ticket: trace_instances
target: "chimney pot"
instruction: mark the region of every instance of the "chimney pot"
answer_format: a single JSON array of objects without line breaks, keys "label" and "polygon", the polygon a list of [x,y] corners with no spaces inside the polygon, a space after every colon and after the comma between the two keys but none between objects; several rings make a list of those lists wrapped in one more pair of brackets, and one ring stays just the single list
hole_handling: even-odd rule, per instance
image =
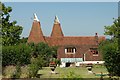
[{"label": "chimney pot", "polygon": [[95,36],[98,36],[98,33],[95,33]]}]

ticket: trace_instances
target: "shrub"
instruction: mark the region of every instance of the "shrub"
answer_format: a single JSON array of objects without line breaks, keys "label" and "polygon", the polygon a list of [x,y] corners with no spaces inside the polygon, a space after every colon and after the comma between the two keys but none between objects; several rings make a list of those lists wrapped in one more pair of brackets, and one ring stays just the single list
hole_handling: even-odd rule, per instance
[{"label": "shrub", "polygon": [[12,65],[16,65],[19,61],[20,65],[22,65],[29,64],[30,62],[31,54],[30,56],[31,50],[31,49],[28,45],[24,44],[18,44],[20,45],[10,46],[3,46],[2,49],[2,66]]},{"label": "shrub", "polygon": [[41,56],[36,57],[38,58],[32,58],[31,60],[31,64],[29,64],[29,76],[30,78],[38,76],[37,75],[38,70],[42,68],[43,62],[43,60]]},{"label": "shrub", "polygon": [[56,59],[57,53],[57,47],[52,47],[48,46],[48,44],[42,42],[37,44],[31,43],[29,44],[32,49],[32,57],[37,58],[39,56],[41,56],[43,58],[44,64],[41,66],[49,66],[50,60],[51,58],[55,57]]},{"label": "shrub", "polygon": [[61,60],[56,59],[58,60],[56,62],[59,66],[61,64]]},{"label": "shrub", "polygon": [[39,69],[39,66],[36,64],[30,64],[29,67],[29,78],[32,78],[37,76],[37,73]]},{"label": "shrub", "polygon": [[21,66],[18,64],[17,64],[15,72],[12,74],[11,78],[20,78],[21,72]]},{"label": "shrub", "polygon": [[57,64],[60,65],[61,63],[61,61],[60,60],[55,58],[51,58],[50,61],[51,62],[55,62],[56,66]]}]

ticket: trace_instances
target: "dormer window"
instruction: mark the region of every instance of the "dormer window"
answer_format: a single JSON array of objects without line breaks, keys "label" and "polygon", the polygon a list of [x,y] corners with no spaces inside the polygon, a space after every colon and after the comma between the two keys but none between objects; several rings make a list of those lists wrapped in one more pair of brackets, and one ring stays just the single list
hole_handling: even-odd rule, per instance
[{"label": "dormer window", "polygon": [[94,53],[92,54],[98,54],[98,51],[94,51],[96,50],[90,52]]},{"label": "dormer window", "polygon": [[97,48],[90,48],[90,50],[93,55],[94,56],[98,56],[98,52]]},{"label": "dormer window", "polygon": [[74,47],[69,47],[65,48],[65,53],[68,54],[72,54],[76,53],[76,48]]}]

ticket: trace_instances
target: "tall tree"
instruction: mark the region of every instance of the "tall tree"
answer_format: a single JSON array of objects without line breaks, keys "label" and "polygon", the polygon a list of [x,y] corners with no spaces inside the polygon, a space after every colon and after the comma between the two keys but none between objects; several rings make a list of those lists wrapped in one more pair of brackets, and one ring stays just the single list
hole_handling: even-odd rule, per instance
[{"label": "tall tree", "polygon": [[15,21],[10,21],[10,12],[12,12],[12,8],[11,7],[7,7],[2,3],[0,3],[2,6],[2,14],[1,12],[2,25],[0,25],[0,28],[2,36],[2,45],[14,45],[18,43],[20,38],[20,36],[22,32],[23,29],[22,26],[16,25],[17,22]]},{"label": "tall tree", "polygon": [[109,40],[107,40],[100,44],[102,45],[99,46],[102,53],[103,53],[103,57],[105,62],[105,65],[108,71],[111,75],[120,76],[119,71],[120,73],[120,68],[119,70],[120,66],[120,25],[119,20],[120,22],[120,16],[119,18],[114,20],[113,24],[110,26],[105,26],[105,35],[108,35],[113,37]]},{"label": "tall tree", "polygon": [[[36,58],[40,56],[43,57],[44,60],[43,61],[46,62],[42,65],[44,66],[48,66],[51,58],[56,58],[57,56],[57,47],[51,47],[47,44],[42,42],[37,44],[32,43],[28,44],[31,46],[32,50],[32,57]],[[42,62],[42,63],[43,63],[44,62]]]}]

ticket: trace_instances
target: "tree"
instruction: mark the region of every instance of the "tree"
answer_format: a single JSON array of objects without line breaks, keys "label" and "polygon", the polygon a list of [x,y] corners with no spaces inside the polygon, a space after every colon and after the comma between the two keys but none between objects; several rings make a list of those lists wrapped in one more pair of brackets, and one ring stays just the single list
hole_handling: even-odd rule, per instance
[{"label": "tree", "polygon": [[28,37],[24,38],[26,37],[22,37],[22,39],[20,39],[20,43],[27,43]]},{"label": "tree", "polygon": [[21,43],[23,44],[8,46],[3,46],[2,49],[3,47],[2,52],[2,64],[3,68],[5,66],[13,65],[17,65],[19,63],[21,65],[25,65],[30,64],[31,54],[30,55],[31,51],[31,47],[25,44],[26,43]]},{"label": "tree", "polygon": [[42,69],[42,65],[44,64],[44,60],[43,57],[39,56],[36,58],[32,58],[31,60],[31,64],[28,65],[29,74],[29,78],[36,77],[37,77],[37,72],[38,74],[39,69]]},{"label": "tree", "polygon": [[44,62],[43,66],[48,66],[50,62],[51,57],[52,58],[56,58],[57,54],[57,47],[52,47],[48,46],[48,44],[42,42],[37,44],[32,43],[28,44],[31,46],[32,50],[32,55],[34,58],[38,58],[36,57],[41,56],[43,58]]},{"label": "tree", "polygon": [[32,55],[31,53],[32,57],[31,60],[31,64],[29,64],[28,68],[29,66],[29,76],[30,78],[34,77],[32,78],[36,77],[37,77],[38,70],[42,68],[44,66],[48,66],[50,62],[51,58],[54,58],[52,57],[56,58],[57,54],[57,47],[52,47],[48,46],[48,44],[42,42],[37,44],[31,43],[28,45],[31,46],[32,50]]},{"label": "tree", "polygon": [[1,17],[2,21],[2,25],[0,25],[0,28],[2,36],[2,45],[17,45],[15,44],[19,43],[20,36],[22,32],[23,29],[22,26],[16,25],[17,21],[15,21],[11,22],[10,19],[10,12],[12,12],[12,8],[11,7],[7,7],[2,3],[0,3],[2,6],[2,12]]},{"label": "tree", "polygon": [[120,73],[120,68],[119,70],[120,66],[120,46],[119,48],[120,42],[120,25],[119,20],[120,22],[120,16],[119,18],[114,20],[113,24],[110,26],[105,26],[105,35],[113,36],[112,37],[112,38],[101,43],[99,47],[100,50],[103,54],[103,58],[105,62],[105,65],[107,69],[110,74],[110,75],[114,76],[112,75],[119,76],[120,76],[119,71]]}]

